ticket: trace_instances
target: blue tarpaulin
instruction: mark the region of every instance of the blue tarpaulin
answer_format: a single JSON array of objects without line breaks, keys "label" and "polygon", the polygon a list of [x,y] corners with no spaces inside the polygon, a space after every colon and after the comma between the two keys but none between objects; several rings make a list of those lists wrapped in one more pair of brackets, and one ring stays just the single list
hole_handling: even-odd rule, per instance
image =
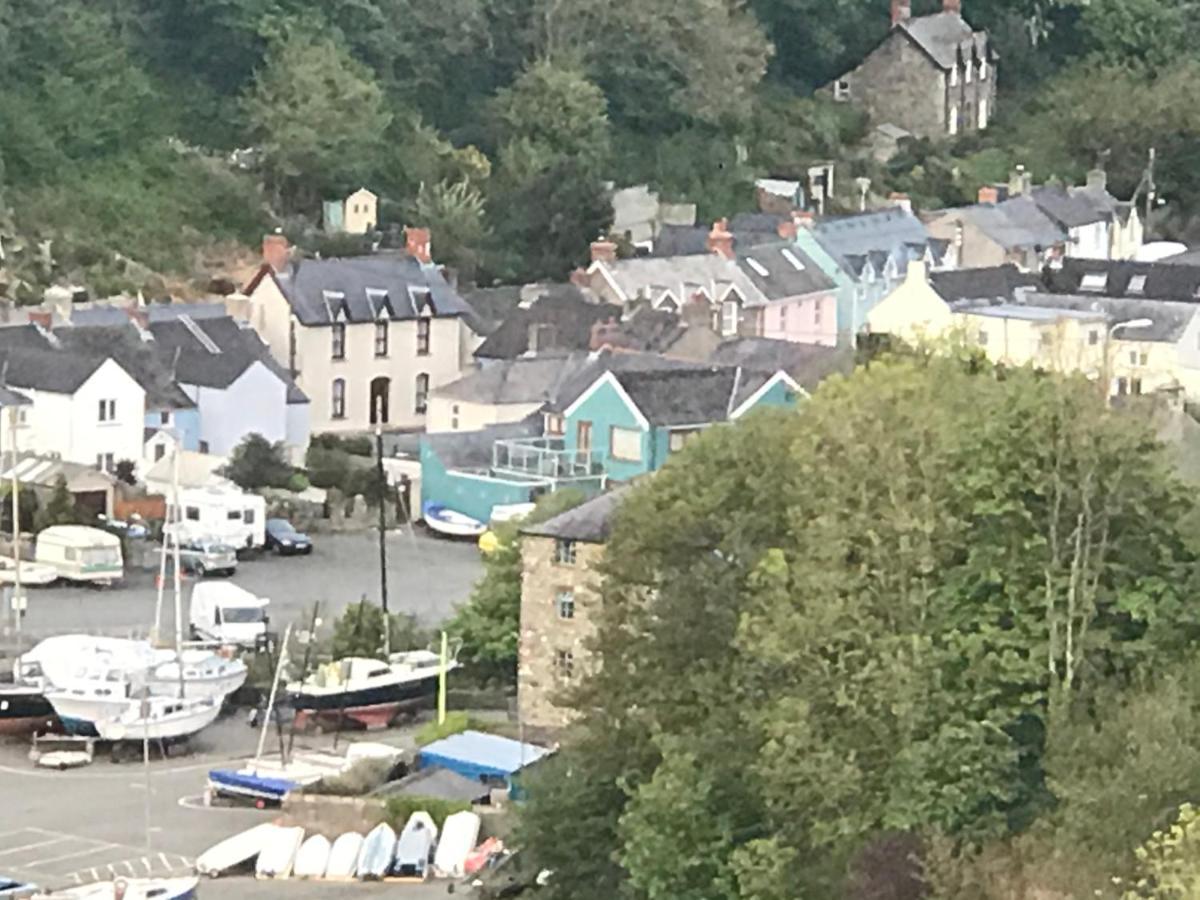
[{"label": "blue tarpaulin", "polygon": [[417,768],[440,767],[474,780],[499,779],[511,785],[511,777],[521,769],[552,753],[549,749],[499,736],[475,731],[466,731],[434,742],[420,749]]}]

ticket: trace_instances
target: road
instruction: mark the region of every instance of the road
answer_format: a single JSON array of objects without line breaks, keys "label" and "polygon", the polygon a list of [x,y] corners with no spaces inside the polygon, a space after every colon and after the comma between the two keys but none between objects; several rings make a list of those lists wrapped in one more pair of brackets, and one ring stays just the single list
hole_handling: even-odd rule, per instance
[{"label": "road", "polygon": [[[380,592],[378,544],[374,533],[315,535],[315,549],[311,556],[283,557],[268,555],[241,563],[232,581],[248,590],[271,599],[270,614],[273,627],[281,631],[288,622],[305,623],[315,601],[321,601],[321,618],[327,623],[365,594],[368,602],[378,603]],[[416,615],[425,626],[440,624],[467,597],[483,566],[474,543],[448,541],[406,531],[389,533],[387,541],[389,609]],[[156,602],[155,573],[140,571],[128,573],[123,583],[110,589],[61,584],[28,590],[28,608],[22,627],[27,640],[73,630],[110,634],[145,633],[153,623]],[[169,634],[174,622],[170,586],[165,596],[164,632]],[[189,579],[183,587],[185,610],[192,583]]]}]

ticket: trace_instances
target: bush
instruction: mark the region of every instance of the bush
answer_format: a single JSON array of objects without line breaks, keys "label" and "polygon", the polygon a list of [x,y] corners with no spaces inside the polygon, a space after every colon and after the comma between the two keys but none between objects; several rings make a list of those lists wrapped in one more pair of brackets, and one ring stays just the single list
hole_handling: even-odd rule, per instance
[{"label": "bush", "polygon": [[473,727],[473,721],[467,712],[456,711],[447,713],[445,721],[439,725],[435,720],[430,722],[420,728],[416,734],[414,740],[418,746],[422,747],[449,736],[463,732]]},{"label": "bush", "polygon": [[394,759],[369,758],[358,760],[347,770],[338,774],[326,777],[304,788],[304,793],[331,796],[356,797],[365,795],[375,790],[390,780],[397,768],[398,763]]},{"label": "bush", "polygon": [[448,816],[454,813],[471,810],[470,804],[465,802],[412,796],[394,796],[386,799],[384,803],[386,822],[398,832],[402,829],[414,812],[421,811],[428,813],[440,829]]},{"label": "bush", "polygon": [[280,488],[287,487],[294,470],[287,460],[283,444],[270,442],[260,434],[253,433],[246,436],[234,449],[224,474],[241,488],[248,490],[260,489],[265,487]]},{"label": "bush", "polygon": [[318,448],[324,450],[340,451],[355,456],[373,457],[375,452],[374,444],[369,435],[356,435],[344,436],[332,433],[323,433],[313,437],[310,444],[310,448]]},{"label": "bush", "polygon": [[290,492],[300,493],[308,489],[311,485],[308,477],[303,472],[293,472],[288,481],[287,488]]}]

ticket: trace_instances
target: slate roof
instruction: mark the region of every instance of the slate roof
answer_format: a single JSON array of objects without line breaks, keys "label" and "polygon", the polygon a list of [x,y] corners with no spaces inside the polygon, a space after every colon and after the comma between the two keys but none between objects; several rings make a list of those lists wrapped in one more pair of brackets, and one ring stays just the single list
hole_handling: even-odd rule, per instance
[{"label": "slate roof", "polygon": [[488,786],[447,769],[436,767],[430,767],[411,772],[398,780],[385,784],[371,793],[375,796],[410,796],[472,803],[487,798],[490,792]]},{"label": "slate roof", "polygon": [[822,220],[813,225],[813,233],[821,244],[834,256],[865,255],[872,251],[890,251],[899,246],[909,244],[926,246],[930,240],[929,232],[916,216],[899,207],[890,209]]},{"label": "slate roof", "polygon": [[14,390],[0,386],[0,408],[5,408],[15,406],[29,405],[31,402],[28,398]]},{"label": "slate roof", "polygon": [[[1193,303],[1200,301],[1200,265],[1177,264],[1166,262],[1147,263],[1122,260],[1069,259],[1062,260],[1061,267],[1046,270],[1045,278],[1048,290],[1054,293],[1070,294],[1074,293],[1140,299],[1151,299]],[[1102,291],[1083,291],[1084,276],[1102,274],[1107,275]],[[1140,291],[1131,290],[1136,285],[1135,278],[1142,279]]]},{"label": "slate roof", "polygon": [[772,377],[774,373],[764,373],[733,366],[661,370],[613,371],[614,375],[631,400],[651,425],[665,427],[696,425],[725,421],[734,410]]},{"label": "slate roof", "polygon": [[[744,274],[766,300],[773,301],[802,296],[834,288],[836,284],[814,262],[797,247],[789,243],[778,240],[774,243],[747,248],[737,252],[738,264]],[[766,270],[765,275],[758,271],[751,261]]]},{"label": "slate roof", "polygon": [[432,396],[485,404],[545,403],[553,399],[561,387],[580,371],[592,363],[587,352],[579,351],[565,354],[493,361],[479,370],[433,390]]},{"label": "slate roof", "polygon": [[1194,303],[1183,303],[1158,300],[1099,297],[1092,295],[1067,295],[1030,292],[1024,299],[1028,306],[1039,306],[1060,310],[1085,311],[1104,314],[1113,322],[1145,318],[1151,320],[1152,325],[1141,328],[1125,328],[1120,331],[1120,337],[1125,340],[1176,343],[1200,308]]},{"label": "slate roof", "polygon": [[588,365],[564,382],[547,405],[547,410],[561,412],[568,407],[606,372],[652,372],[668,370],[707,370],[711,365],[663,356],[655,353],[648,353],[604,350],[590,356]]},{"label": "slate roof", "polygon": [[12,343],[0,346],[0,379],[7,388],[30,389],[63,394],[73,394],[87,381],[107,359],[58,351],[17,346]]},{"label": "slate roof", "polygon": [[767,338],[744,337],[730,339],[721,343],[708,358],[711,364],[726,366],[740,366],[748,370],[772,373],[783,370],[810,393],[825,378],[834,373],[848,374],[854,367],[854,352],[848,348],[835,348]]},{"label": "slate roof", "polygon": [[520,307],[512,311],[504,321],[475,351],[476,358],[501,359],[514,359],[530,351],[531,327],[540,325],[549,327],[540,331],[540,340],[549,342],[549,346],[539,346],[538,353],[550,350],[587,350],[590,344],[592,327],[596,322],[620,317],[621,311],[617,306],[588,302],[580,296],[552,293],[538,300],[528,307]]},{"label": "slate roof", "polygon": [[610,535],[615,512],[629,491],[625,488],[602,494],[548,520],[522,529],[522,533],[535,536],[591,543],[605,543]]},{"label": "slate roof", "polygon": [[521,285],[506,285],[486,288],[474,288],[464,293],[464,298],[475,312],[483,334],[488,335],[494,332],[506,318],[519,306],[521,297]]},{"label": "slate roof", "polygon": [[122,321],[112,325],[80,325],[73,316],[71,325],[55,328],[54,335],[65,349],[84,355],[100,357],[110,356],[137,381],[146,393],[147,409],[185,409],[194,407],[194,403],[172,378],[169,360],[165,360],[156,349],[153,341],[143,341],[138,330],[128,317],[122,313]]},{"label": "slate roof", "polygon": [[1040,210],[1030,197],[1022,195],[996,205],[978,204],[954,210],[970,221],[996,243],[1006,249],[1013,249],[1033,247],[1050,247],[1065,241],[1067,236],[1053,220]]},{"label": "slate roof", "polygon": [[1032,199],[1040,210],[1063,228],[1074,228],[1110,220],[1112,213],[1111,209],[1098,210],[1096,205],[1087,197],[1075,192],[1068,192],[1065,188],[1055,185],[1049,185],[1036,188],[1031,192]]},{"label": "slate roof", "polygon": [[766,233],[777,236],[779,224],[790,221],[790,217],[776,214],[757,212],[745,212],[734,215],[728,224],[728,228],[731,232]]},{"label": "slate roof", "polygon": [[922,49],[943,69],[950,69],[956,64],[959,47],[978,41],[981,52],[984,46],[982,42],[984,36],[982,32],[975,32],[965,20],[957,13],[942,13],[912,18],[898,26],[907,32]]},{"label": "slate roof", "polygon": [[[221,317],[228,315],[226,308],[222,302],[197,302],[193,303],[149,303],[135,309],[147,316],[150,322],[164,321],[186,315],[194,319]],[[113,305],[94,305],[85,307],[73,306],[70,312],[70,324],[77,326],[107,326],[127,324],[131,321],[125,307]]]},{"label": "slate roof", "polygon": [[1013,263],[999,266],[932,272],[929,276],[930,284],[943,300],[950,303],[966,300],[1011,300],[1015,298],[1018,289],[1040,287],[1042,283],[1039,274],[1021,272]]},{"label": "slate roof", "polygon": [[302,260],[274,276],[301,324],[308,326],[330,325],[340,313],[347,322],[357,323],[374,321],[385,306],[393,319],[415,319],[428,304],[432,315],[443,317],[463,316],[474,322],[474,311],[434,266],[421,264],[410,256],[391,256]]},{"label": "slate roof", "polygon": [[692,226],[664,224],[655,239],[651,255],[665,257],[702,254],[707,252],[707,241],[710,228],[706,226]]}]

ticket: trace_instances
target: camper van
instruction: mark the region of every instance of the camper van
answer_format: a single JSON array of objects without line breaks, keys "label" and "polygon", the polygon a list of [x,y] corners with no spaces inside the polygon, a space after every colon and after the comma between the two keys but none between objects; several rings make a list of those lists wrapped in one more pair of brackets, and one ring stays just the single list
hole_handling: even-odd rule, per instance
[{"label": "camper van", "polygon": [[123,577],[123,562],[121,542],[117,536],[96,528],[76,525],[49,526],[36,536],[35,561],[53,568],[61,578],[71,581],[110,584]]},{"label": "camper van", "polygon": [[[178,540],[183,541],[206,540],[227,544],[240,551],[261,549],[265,542],[265,500],[261,496],[243,492],[235,488],[208,487],[185,489],[179,492],[180,515],[178,519]],[[168,521],[175,521],[173,505],[168,506]]]},{"label": "camper van", "polygon": [[270,600],[255,595],[230,582],[199,582],[192,590],[189,621],[194,639],[218,642],[225,645],[254,646],[267,635],[268,623],[266,609]]}]

